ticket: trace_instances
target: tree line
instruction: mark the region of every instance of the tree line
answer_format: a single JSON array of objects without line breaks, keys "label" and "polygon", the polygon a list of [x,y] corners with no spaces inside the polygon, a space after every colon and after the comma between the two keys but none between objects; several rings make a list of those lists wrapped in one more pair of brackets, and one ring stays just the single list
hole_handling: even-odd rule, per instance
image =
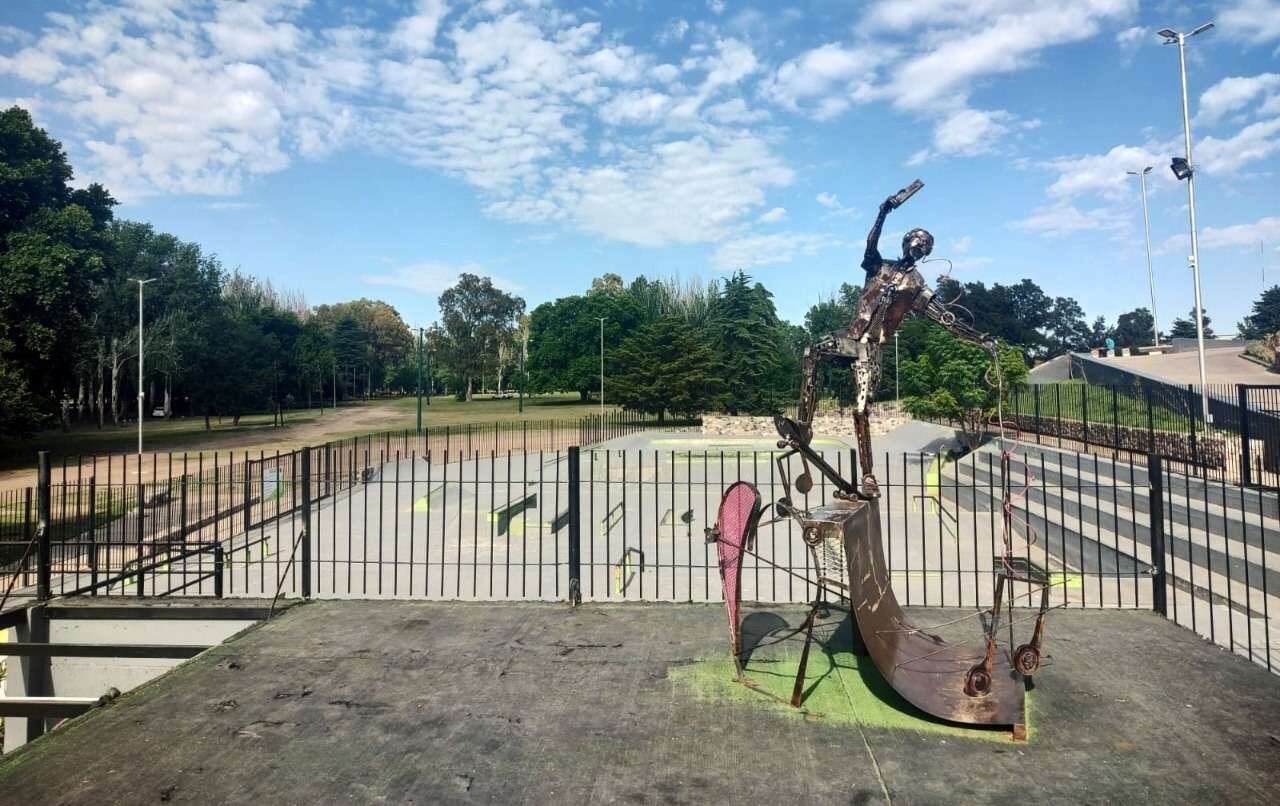
[{"label": "tree line", "polygon": [[[72,189],[72,169],[60,144],[34,125],[29,113],[15,106],[0,113],[0,433],[19,436],[58,423],[119,423],[136,416],[136,400],[142,394],[145,416],[183,415],[238,418],[247,412],[276,412],[328,398],[345,398],[382,388],[403,372],[413,337],[395,309],[383,302],[364,299],[310,308],[301,294],[282,291],[237,270],[227,270],[214,255],[146,224],[114,218],[115,199],[101,185]],[[143,320],[145,376],[138,377],[138,280],[146,280]]]}]

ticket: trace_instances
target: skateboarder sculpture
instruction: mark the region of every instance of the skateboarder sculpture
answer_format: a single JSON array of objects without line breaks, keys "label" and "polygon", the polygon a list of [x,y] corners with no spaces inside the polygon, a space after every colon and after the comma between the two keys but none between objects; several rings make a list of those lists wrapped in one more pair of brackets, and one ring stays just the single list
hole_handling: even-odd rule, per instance
[{"label": "skateboarder sculpture", "polygon": [[[1033,572],[1012,553],[1008,476],[1009,452],[1001,450],[1004,544],[997,562],[994,601],[983,629],[985,641],[979,648],[952,643],[907,622],[892,590],[881,539],[878,483],[874,475],[869,426],[870,400],[878,382],[880,348],[910,312],[926,315],[960,338],[982,345],[991,354],[999,387],[996,341],[957,319],[953,311],[928,288],[916,266],[932,252],[933,236],[919,228],[905,234],[901,259],[886,260],[877,247],[886,217],[924,186],[918,180],[884,201],[868,237],[862,268],[866,271],[866,284],[849,327],[819,340],[806,350],[797,417],[774,416],[783,453],[776,458],[785,495],[774,504],[775,520],[795,520],[811,552],[819,595],[805,622],[806,639],[790,704],[799,707],[815,617],[827,594],[848,602],[864,645],[884,679],[910,702],[929,714],[962,723],[1010,725],[1016,738],[1024,736],[1023,679],[1038,670],[1048,594],[1048,575]],[[812,448],[812,420],[819,400],[818,370],[821,360],[851,368],[856,386],[855,423],[862,488],[845,479]],[[741,599],[741,565],[745,553],[771,565],[752,550],[761,514],[759,496],[749,482],[736,482],[724,496],[716,526],[708,531],[708,540],[717,544],[738,680],[754,687],[739,665],[738,605]],[[1041,591],[1040,609],[1031,642],[1005,652],[996,652],[1002,605],[1012,606],[1012,583],[1021,582]],[[805,495],[814,487],[809,467],[814,465],[833,486],[834,502],[806,510],[792,501],[787,461],[798,454],[805,468],[795,481],[796,490]]]},{"label": "skateboarder sculpture", "polygon": [[831,334],[807,348],[802,365],[803,373],[796,421],[777,417],[778,434],[794,449],[807,445],[812,437],[811,426],[819,395],[817,370],[820,360],[851,367],[855,389],[854,420],[862,477],[861,497],[869,499],[879,496],[870,446],[869,403],[879,381],[881,345],[890,339],[908,313],[920,313],[939,323],[960,338],[979,344],[995,355],[995,340],[960,321],[926,284],[916,266],[932,252],[934,240],[929,232],[920,228],[911,229],[903,238],[901,259],[884,259],[879,250],[879,241],[886,217],[924,186],[918,179],[883,202],[868,236],[865,254],[861,265],[866,273],[866,282],[849,328]]}]

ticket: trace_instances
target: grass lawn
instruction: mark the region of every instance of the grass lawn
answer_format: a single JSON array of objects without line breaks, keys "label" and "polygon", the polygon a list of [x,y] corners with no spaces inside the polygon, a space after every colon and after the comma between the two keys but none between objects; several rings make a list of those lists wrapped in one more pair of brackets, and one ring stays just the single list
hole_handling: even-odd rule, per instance
[{"label": "grass lawn", "polygon": [[[518,398],[479,397],[469,402],[458,402],[452,395],[432,397],[429,405],[423,400],[424,425],[431,427],[472,423],[491,423],[497,421],[540,420],[575,421],[587,415],[599,414],[601,409],[598,402],[582,403],[578,394],[527,396],[524,400],[524,413],[518,413]],[[393,399],[389,404],[400,412],[404,419],[404,425],[398,427],[416,428],[416,411],[417,401],[415,396]],[[605,412],[617,411],[617,407],[606,405]]]},{"label": "grass lawn", "polygon": [[[1112,387],[1086,385],[1080,382],[1062,382],[1040,386],[1039,414],[1042,419],[1084,420],[1086,412],[1089,423],[1109,424],[1114,421],[1123,426],[1146,428],[1148,423],[1148,412],[1146,396],[1137,390],[1116,389],[1113,393]],[[1189,430],[1188,410],[1170,406],[1162,395],[1154,395],[1150,412],[1151,423],[1156,430]],[[1016,393],[1011,403],[1020,414],[1030,415],[1035,413],[1034,390],[1029,388]]]},{"label": "grass lawn", "polygon": [[[211,430],[205,430],[203,417],[169,420],[147,420],[144,430],[146,452],[170,451],[288,449],[364,434],[416,428],[416,398],[408,397],[341,404],[336,412],[332,408],[289,411],[284,427],[273,427],[271,414],[245,415],[234,425],[230,417],[210,419]],[[460,402],[449,396],[436,396],[424,408],[424,424],[427,428],[525,420],[531,424],[550,421],[575,422],[583,416],[600,412],[599,403],[584,404],[574,395],[543,395],[525,398],[523,415],[517,412],[517,399],[480,398],[470,402]],[[78,427],[67,433],[51,429],[24,440],[0,437],[0,471],[33,470],[37,451],[48,450],[54,458],[125,453],[135,450],[137,437],[136,424],[120,426]]]}]

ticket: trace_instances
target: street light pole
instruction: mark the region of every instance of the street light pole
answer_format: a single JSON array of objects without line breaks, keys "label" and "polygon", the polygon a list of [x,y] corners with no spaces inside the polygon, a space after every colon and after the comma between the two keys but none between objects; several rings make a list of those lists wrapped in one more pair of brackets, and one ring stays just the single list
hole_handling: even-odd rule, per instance
[{"label": "street light pole", "polygon": [[158,278],[141,279],[131,277],[131,281],[138,283],[138,342],[138,428],[137,451],[140,458],[143,452],[144,390],[144,330],[143,317],[144,313],[143,288],[147,283],[152,282]]},{"label": "street light pole", "polygon": [[895,330],[894,335],[895,378],[895,402],[900,411],[901,406],[900,401],[899,374],[899,345],[898,334]]},{"label": "street light pole", "polygon": [[1203,418],[1205,423],[1212,423],[1212,417],[1209,407],[1204,349],[1203,314],[1200,279],[1194,186],[1194,164],[1192,158],[1192,148],[1185,53],[1186,40],[1213,27],[1213,23],[1206,23],[1186,34],[1166,28],[1158,32],[1165,40],[1165,44],[1178,44],[1184,129],[1185,161],[1185,177],[1179,176],[1187,181],[1191,246],[1190,265],[1193,272],[1198,361]]},{"label": "street light pole", "polygon": [[605,399],[604,394],[604,327],[605,317],[598,317],[600,324],[600,414],[603,419],[605,411],[604,404]]},{"label": "street light pole", "polygon": [[1136,175],[1140,178],[1141,195],[1144,219],[1144,228],[1147,258],[1147,270],[1152,309],[1154,345],[1160,347],[1157,316],[1151,253],[1148,209],[1145,182],[1145,177],[1153,170],[1152,166],[1146,166],[1140,171],[1128,171],[1128,175]]},{"label": "street light pole", "polygon": [[528,335],[527,329],[522,329],[522,339],[520,359],[520,380],[518,392],[518,413],[523,414],[523,399],[526,382],[525,364],[527,355]]},{"label": "street light pole", "polygon": [[419,327],[418,332],[417,357],[417,431],[420,435],[422,431],[423,383],[423,328]]}]

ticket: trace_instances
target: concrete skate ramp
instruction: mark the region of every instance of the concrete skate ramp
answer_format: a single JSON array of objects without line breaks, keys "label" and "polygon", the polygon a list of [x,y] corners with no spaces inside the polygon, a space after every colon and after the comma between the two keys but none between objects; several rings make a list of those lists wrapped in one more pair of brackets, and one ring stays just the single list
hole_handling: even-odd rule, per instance
[{"label": "concrete skate ramp", "polygon": [[1011,667],[1006,651],[998,651],[992,665],[990,690],[974,697],[964,693],[966,673],[985,657],[985,646],[980,633],[970,645],[953,645],[908,623],[893,592],[882,549],[878,501],[843,504],[855,510],[843,538],[847,565],[850,603],[861,638],[881,675],[904,699],[929,715],[959,723],[1019,726],[1024,725],[1024,678]]}]

